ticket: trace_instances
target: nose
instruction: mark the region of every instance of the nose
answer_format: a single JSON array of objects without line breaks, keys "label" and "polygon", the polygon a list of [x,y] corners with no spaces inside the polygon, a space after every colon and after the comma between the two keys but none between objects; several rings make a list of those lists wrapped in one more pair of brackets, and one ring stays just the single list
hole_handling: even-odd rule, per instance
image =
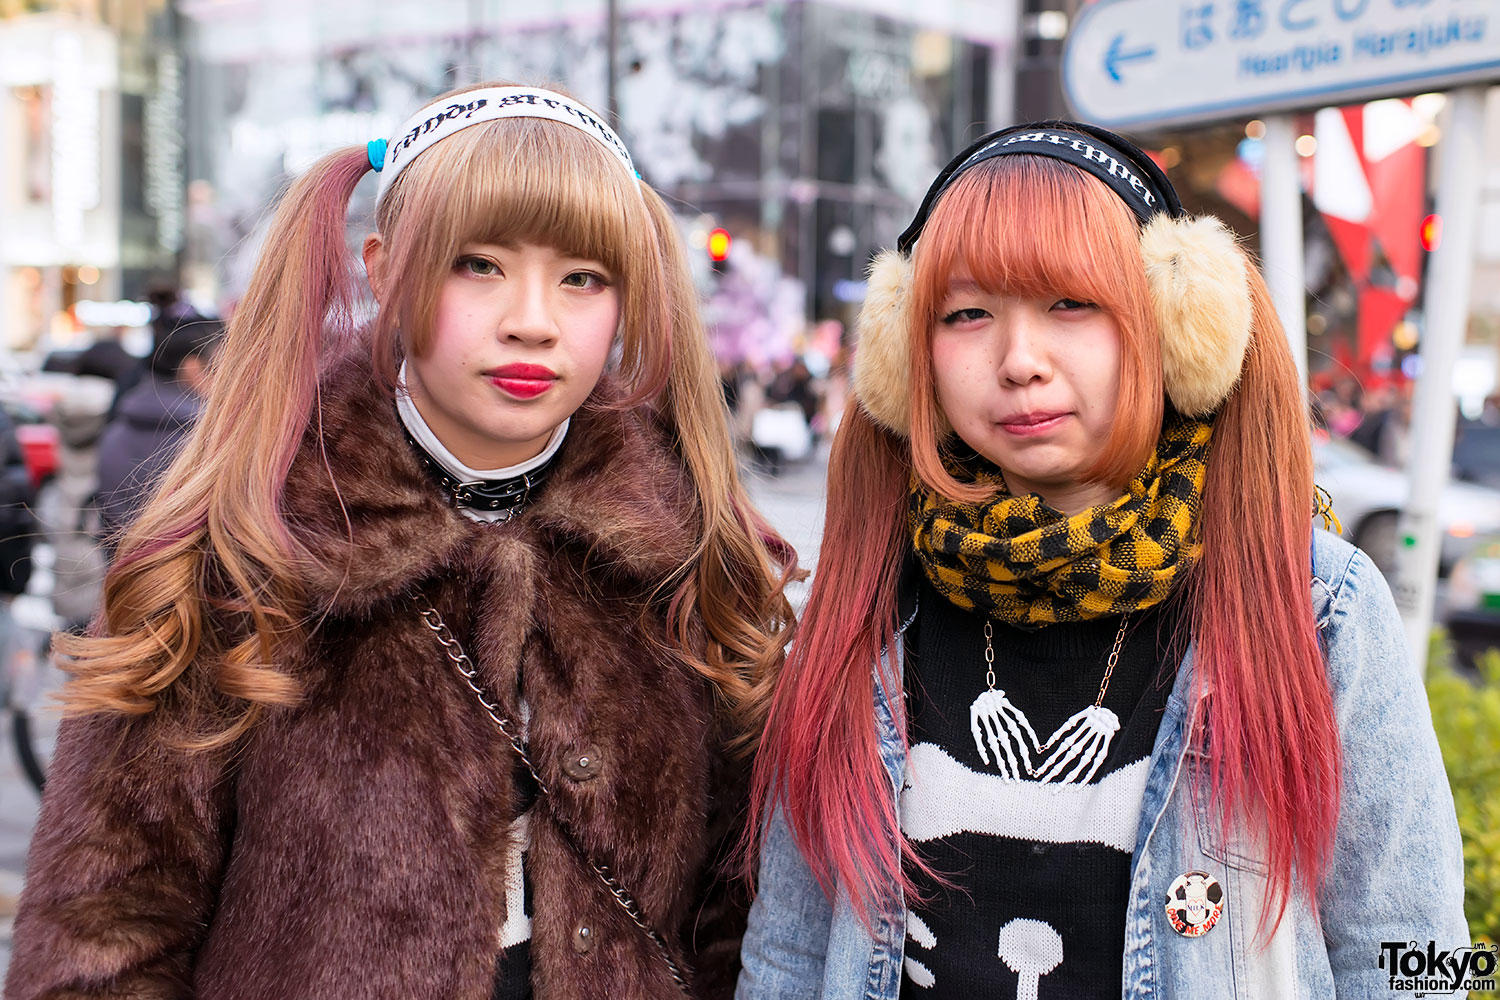
[{"label": "nose", "polygon": [[1048,381],[1053,373],[1053,365],[1042,322],[1024,305],[1017,305],[1005,310],[997,324],[997,376],[1004,383],[1019,386]]},{"label": "nose", "polygon": [[549,296],[551,289],[546,277],[539,274],[531,274],[522,269],[521,273],[512,275],[506,282],[507,297],[497,332],[501,340],[531,346],[546,346],[556,342],[558,335]]}]

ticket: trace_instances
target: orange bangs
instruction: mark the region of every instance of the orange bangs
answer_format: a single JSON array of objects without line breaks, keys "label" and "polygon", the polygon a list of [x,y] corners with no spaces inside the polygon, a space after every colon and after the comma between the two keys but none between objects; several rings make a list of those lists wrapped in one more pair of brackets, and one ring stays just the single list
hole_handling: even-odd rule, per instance
[{"label": "orange bangs", "polygon": [[1087,478],[1122,488],[1145,464],[1160,432],[1164,408],[1159,341],[1141,254],[1137,219],[1114,192],[1076,167],[1045,157],[1013,155],[994,158],[968,170],[940,198],[913,250],[911,366],[914,387],[911,442],[914,471],[931,487],[956,500],[981,500],[987,491],[955,481],[942,467],[939,429],[943,424],[937,408],[931,358],[932,333],[952,274],[961,269],[989,293],[1029,297],[1066,297],[1097,304],[1115,319],[1121,334],[1121,371],[1117,413],[1099,465],[1089,471]]}]

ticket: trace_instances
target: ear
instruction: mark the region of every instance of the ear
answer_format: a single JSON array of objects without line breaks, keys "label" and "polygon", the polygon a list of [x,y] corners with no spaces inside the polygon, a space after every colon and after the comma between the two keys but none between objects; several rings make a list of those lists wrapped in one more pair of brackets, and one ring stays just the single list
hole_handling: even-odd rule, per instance
[{"label": "ear", "polygon": [[854,361],[853,385],[856,398],[868,413],[881,425],[902,436],[909,436],[911,404],[910,373],[910,291],[913,269],[910,258],[895,250],[884,250],[876,257],[869,269],[866,297],[856,320],[857,343]]},{"label": "ear", "polygon": [[1175,219],[1160,213],[1142,231],[1141,248],[1161,343],[1163,382],[1168,397],[1178,410],[1188,416],[1207,416],[1219,407],[1238,383],[1251,332],[1252,316],[1246,258],[1229,231],[1217,218]]},{"label": "ear", "polygon": [[384,305],[384,287],[386,252],[382,237],[377,233],[370,233],[364,240],[362,255],[370,286],[377,303]]}]

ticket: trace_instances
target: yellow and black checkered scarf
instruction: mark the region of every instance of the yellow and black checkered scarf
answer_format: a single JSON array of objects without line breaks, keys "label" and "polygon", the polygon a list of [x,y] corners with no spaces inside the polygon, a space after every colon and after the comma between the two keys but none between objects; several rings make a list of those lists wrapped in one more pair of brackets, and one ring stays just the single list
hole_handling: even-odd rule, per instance
[{"label": "yellow and black checkered scarf", "polygon": [[1119,499],[1069,517],[1046,505],[1038,495],[1009,495],[997,470],[970,475],[977,480],[999,486],[1002,493],[984,504],[957,504],[914,480],[910,498],[909,520],[915,551],[932,586],[958,606],[979,611],[1011,624],[1038,625],[1103,617],[1150,607],[1164,600],[1196,560],[1201,549],[1198,526],[1212,426],[1207,423],[1170,412],[1152,458]]}]

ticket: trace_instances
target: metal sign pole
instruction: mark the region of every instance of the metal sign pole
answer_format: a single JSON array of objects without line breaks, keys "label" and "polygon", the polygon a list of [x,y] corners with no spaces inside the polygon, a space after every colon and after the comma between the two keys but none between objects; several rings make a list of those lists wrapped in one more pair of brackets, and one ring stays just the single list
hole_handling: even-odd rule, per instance
[{"label": "metal sign pole", "polygon": [[1264,140],[1265,158],[1262,169],[1260,228],[1263,273],[1273,302],[1286,334],[1303,386],[1307,384],[1304,257],[1304,241],[1301,191],[1294,122],[1289,115],[1267,117]]},{"label": "metal sign pole", "polygon": [[1410,440],[1414,442],[1406,469],[1411,489],[1399,526],[1395,594],[1407,628],[1409,648],[1415,664],[1425,670],[1431,626],[1440,541],[1438,506],[1450,475],[1456,415],[1452,376],[1467,324],[1481,187],[1484,87],[1467,87],[1450,93],[1449,117],[1443,131],[1436,207],[1445,228],[1429,262],[1420,356],[1423,364],[1414,395]]}]

